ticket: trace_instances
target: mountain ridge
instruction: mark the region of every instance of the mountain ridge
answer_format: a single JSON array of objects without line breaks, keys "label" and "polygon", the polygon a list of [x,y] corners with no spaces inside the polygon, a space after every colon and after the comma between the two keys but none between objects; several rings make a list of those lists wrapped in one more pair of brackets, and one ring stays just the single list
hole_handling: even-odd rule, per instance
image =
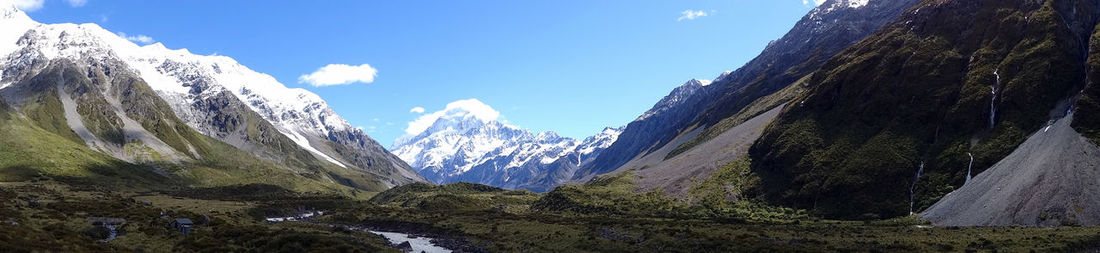
[{"label": "mountain ridge", "polygon": [[453,102],[428,126],[419,132],[408,134],[397,139],[391,149],[394,153],[419,170],[421,174],[434,183],[473,182],[511,189],[521,188],[545,192],[561,183],[563,175],[571,173],[577,165],[597,155],[603,148],[616,140],[619,131],[615,128],[606,128],[599,134],[579,140],[560,136],[552,131],[537,133],[502,123],[493,116],[483,115],[473,112],[484,109],[493,110],[476,99]]},{"label": "mountain ridge", "polygon": [[[55,133],[85,144],[127,162],[188,164],[208,160],[201,153],[209,136],[264,160],[280,162],[300,172],[309,171],[312,180],[335,182],[354,188],[378,190],[423,179],[402,161],[388,152],[360,130],[353,128],[316,95],[301,89],[288,89],[270,76],[252,71],[226,56],[194,56],[185,49],[170,50],[159,44],[139,46],[94,24],[39,24],[13,6],[0,7],[0,19],[6,23],[0,30],[0,92],[6,102],[25,111],[40,107],[37,103],[56,100],[59,106],[48,109],[57,114],[49,121],[36,120],[40,126],[49,124]],[[23,100],[26,95],[39,96],[35,101]],[[149,153],[139,159],[134,152]],[[318,164],[315,159],[336,166]]]}]

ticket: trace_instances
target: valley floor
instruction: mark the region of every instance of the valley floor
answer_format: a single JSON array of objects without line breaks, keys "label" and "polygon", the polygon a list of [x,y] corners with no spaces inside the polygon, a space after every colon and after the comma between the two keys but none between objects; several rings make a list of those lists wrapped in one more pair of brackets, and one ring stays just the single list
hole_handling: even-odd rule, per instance
[{"label": "valley floor", "polygon": [[[537,211],[542,195],[512,191],[500,191],[477,185],[424,186],[413,199],[401,196],[412,191],[384,193],[368,202],[340,197],[296,193],[258,185],[168,192],[114,192],[93,186],[65,184],[47,179],[31,182],[0,183],[0,247],[9,252],[51,251],[70,252],[142,251],[146,252],[243,251],[278,252],[362,252],[397,251],[380,236],[346,227],[362,227],[437,238],[433,243],[460,252],[763,252],[877,251],[894,252],[970,251],[1027,252],[1076,251],[1100,248],[1100,227],[933,227],[912,218],[864,222],[823,220],[808,218],[776,222],[748,222],[736,219],[689,219],[618,215],[599,215],[549,210]],[[305,221],[270,223],[263,218],[292,215],[303,210],[325,210],[325,214]],[[94,225],[92,217],[125,219],[114,239],[105,242],[101,239],[111,237],[111,233]],[[174,218],[188,218],[195,222],[194,230],[187,236],[168,226]],[[468,206],[451,200],[475,199],[486,205]]]}]

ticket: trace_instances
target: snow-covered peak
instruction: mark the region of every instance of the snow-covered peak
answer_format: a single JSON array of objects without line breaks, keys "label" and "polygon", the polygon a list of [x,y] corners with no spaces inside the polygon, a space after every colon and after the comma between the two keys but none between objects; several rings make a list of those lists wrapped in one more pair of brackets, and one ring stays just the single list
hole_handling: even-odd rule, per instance
[{"label": "snow-covered peak", "polygon": [[[140,46],[93,23],[81,24],[40,24],[30,19],[19,10],[5,7],[0,9],[0,57],[24,57],[50,59],[66,58],[76,61],[110,59],[123,61],[163,98],[173,104],[173,110],[192,127],[209,134],[204,124],[207,119],[201,109],[190,106],[196,101],[228,91],[247,106],[277,127],[279,131],[319,157],[342,166],[338,161],[314,147],[310,140],[323,140],[331,137],[330,133],[347,131],[354,135],[365,137],[362,131],[353,129],[348,122],[334,112],[321,97],[307,90],[287,87],[269,75],[252,70],[229,57],[214,55],[196,55],[185,49],[170,49],[160,43]],[[11,53],[21,50],[25,53],[15,56]]]},{"label": "snow-covered peak", "polygon": [[496,110],[476,99],[469,99],[465,100],[461,100],[448,104],[445,111],[446,115],[452,117],[471,117],[476,118],[484,122],[488,122],[497,120],[500,114]]},{"label": "snow-covered peak", "polygon": [[810,18],[815,20],[820,18],[824,15],[831,13],[837,10],[844,9],[858,9],[867,5],[868,5],[871,0],[831,0],[827,1],[813,10],[810,14]]},{"label": "snow-covered peak", "polygon": [[728,70],[726,71],[725,71],[713,80],[712,83],[715,83],[725,81],[733,71]]},{"label": "snow-covered peak", "polygon": [[[542,171],[549,170],[555,166],[577,166],[583,160],[611,144],[622,129],[608,128],[596,136],[587,138],[584,142],[562,136],[555,132],[548,131],[535,134],[528,130],[504,124],[496,119],[500,117],[499,113],[475,98],[451,103],[443,110],[426,114],[410,123],[405,135],[397,139],[391,147],[391,151],[416,169],[429,180],[438,183],[465,181],[509,187],[525,184]],[[700,86],[710,82],[696,81],[691,85]]]},{"label": "snow-covered peak", "polygon": [[847,3],[849,8],[859,8],[867,5],[869,1],[870,0],[848,0]]},{"label": "snow-covered peak", "polygon": [[409,124],[408,128],[404,131],[407,133],[394,142],[394,146],[398,146],[406,144],[408,140],[421,134],[438,125],[440,119],[456,122],[460,122],[466,120],[477,120],[487,124],[496,121],[500,115],[498,111],[476,99],[467,99],[449,103],[444,110],[442,110],[427,114],[421,116]]},{"label": "snow-covered peak", "polygon": [[438,170],[444,170],[449,174],[459,174],[468,170],[474,166],[488,154],[492,152],[530,142],[547,135],[544,133],[537,136],[529,131],[507,125],[495,120],[500,114],[474,98],[450,103],[444,110],[423,116],[410,124],[410,128],[419,127],[427,120],[435,120],[420,130],[406,132],[418,132],[414,134],[407,134],[397,139],[390,149],[399,157],[414,167],[420,169],[432,167]]},{"label": "snow-covered peak", "polygon": [[696,79],[691,79],[676,88],[668,95],[656,103],[652,108],[641,115],[634,121],[641,121],[666,111],[676,106],[685,102],[689,98],[693,96],[702,90],[707,86],[712,83],[711,81]]},{"label": "snow-covered peak", "polygon": [[625,128],[625,126],[616,128],[606,127],[599,133],[593,136],[587,138],[578,146],[578,152],[583,155],[587,155],[606,148],[612,145]]},{"label": "snow-covered peak", "polygon": [[697,85],[701,87],[710,85],[713,82],[709,80],[693,79],[688,82],[689,83],[692,85]]},{"label": "snow-covered peak", "polygon": [[18,19],[31,20],[22,10],[21,11],[15,3],[6,1],[0,1],[0,20],[5,20],[5,21],[9,20]]},{"label": "snow-covered peak", "polygon": [[23,35],[30,29],[40,25],[36,22],[32,20],[22,11],[16,8],[14,4],[0,2],[0,56],[7,55],[18,49],[16,43],[22,35]]}]

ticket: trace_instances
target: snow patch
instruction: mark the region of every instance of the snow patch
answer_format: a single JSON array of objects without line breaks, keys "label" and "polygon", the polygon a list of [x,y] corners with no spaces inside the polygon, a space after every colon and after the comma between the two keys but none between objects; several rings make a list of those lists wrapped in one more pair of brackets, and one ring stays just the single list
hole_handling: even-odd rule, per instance
[{"label": "snow patch", "polygon": [[304,149],[328,161],[344,168],[348,168],[346,166],[335,159],[327,155],[315,148],[309,143],[308,139],[297,132],[293,130],[280,131],[288,137],[293,141]]}]

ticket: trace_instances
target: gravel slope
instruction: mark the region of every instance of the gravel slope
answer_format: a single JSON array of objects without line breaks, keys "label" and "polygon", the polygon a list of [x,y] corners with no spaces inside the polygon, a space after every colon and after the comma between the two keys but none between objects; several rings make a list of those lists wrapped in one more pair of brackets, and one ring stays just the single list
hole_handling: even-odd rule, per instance
[{"label": "gravel slope", "polygon": [[783,109],[785,105],[780,105],[737,126],[730,129],[718,136],[681,154],[670,159],[664,160],[667,154],[682,143],[695,137],[703,129],[696,129],[680,136],[656,151],[644,156],[633,159],[611,173],[615,174],[633,169],[638,177],[638,191],[647,191],[655,189],[661,189],[673,196],[680,197],[685,197],[689,188],[694,184],[693,180],[701,181],[707,179],[720,167],[741,158],[745,157],[748,149],[760,136],[765,126],[773,120]]},{"label": "gravel slope", "polygon": [[1034,134],[1007,157],[974,178],[967,184],[946,196],[927,210],[920,218],[942,226],[1050,226],[1076,224],[1089,226],[1100,225],[1100,194],[1100,167],[1100,149],[1071,128],[1072,113]]}]

